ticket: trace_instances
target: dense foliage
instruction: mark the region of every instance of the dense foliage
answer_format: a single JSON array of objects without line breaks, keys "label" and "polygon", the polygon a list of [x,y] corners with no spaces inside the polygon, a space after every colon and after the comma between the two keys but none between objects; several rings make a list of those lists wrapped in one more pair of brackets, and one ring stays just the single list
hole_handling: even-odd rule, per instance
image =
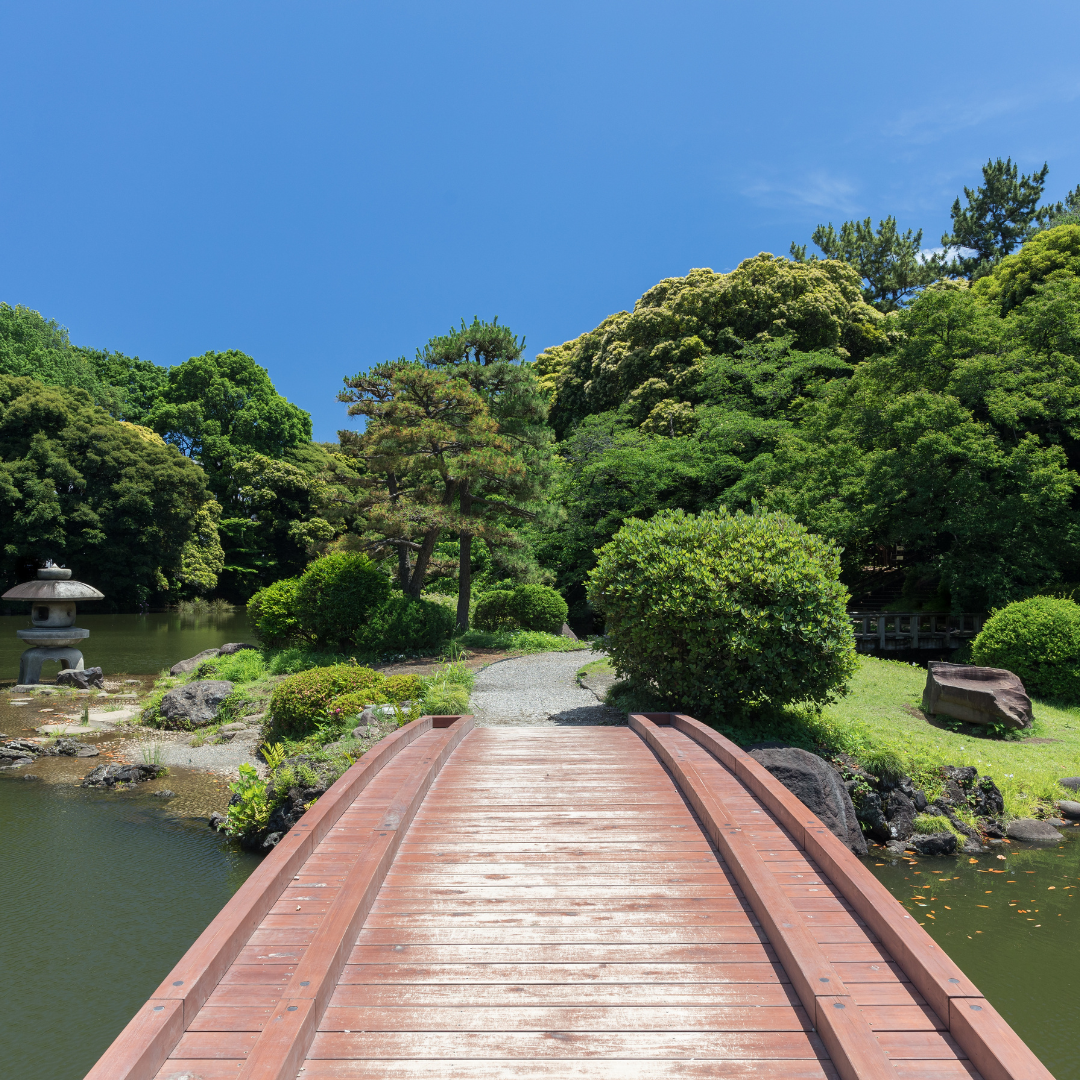
[{"label": "dense foliage", "polygon": [[29,578],[48,558],[72,568],[76,576],[102,590],[109,608],[140,605],[153,597],[179,597],[213,590],[224,561],[215,526],[221,510],[208,491],[205,473],[146,428],[115,420],[93,403],[87,390],[47,387],[30,379],[0,376],[0,537],[3,574],[10,583]]},{"label": "dense foliage", "polygon": [[1069,599],[1046,596],[1035,596],[1009,605],[991,615],[972,644],[972,657],[977,664],[1010,670],[1019,677],[1030,694],[1075,704],[1080,702],[1080,605]]},{"label": "dense foliage", "polygon": [[663,511],[646,522],[631,519],[601,551],[598,563],[589,576],[589,600],[606,620],[606,646],[617,672],[699,717],[719,718],[764,704],[781,705],[794,701],[822,702],[843,689],[855,666],[854,639],[846,610],[847,592],[839,581],[839,558],[835,548],[784,515],[707,512],[695,517],[679,511]]},{"label": "dense foliage", "polygon": [[301,629],[318,646],[334,645],[343,650],[356,640],[374,610],[387,600],[391,586],[385,574],[362,553],[333,553],[318,559],[309,564],[300,578],[294,597],[295,615]]},{"label": "dense foliage", "polygon": [[433,651],[443,644],[454,632],[455,624],[454,612],[441,602],[424,598],[417,599],[396,593],[373,611],[363,632],[358,635],[357,643],[373,653],[398,653],[420,651]]},{"label": "dense foliage", "polygon": [[479,598],[476,604],[473,621],[477,629],[487,631],[512,630],[530,630],[556,634],[560,632],[568,614],[567,603],[558,592],[550,587],[533,583],[520,585],[513,589],[497,589],[489,591]]}]

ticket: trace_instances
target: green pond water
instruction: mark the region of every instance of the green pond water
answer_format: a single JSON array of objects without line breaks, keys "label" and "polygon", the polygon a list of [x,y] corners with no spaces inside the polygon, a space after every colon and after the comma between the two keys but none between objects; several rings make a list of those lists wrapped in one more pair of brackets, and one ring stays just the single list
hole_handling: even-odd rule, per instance
[{"label": "green pond water", "polygon": [[[77,614],[76,625],[91,631],[82,646],[85,666],[100,666],[107,677],[122,673],[132,675],[156,674],[180,660],[231,641],[245,641],[252,632],[245,613],[241,608],[236,614],[197,621],[182,618],[175,614],[125,615]],[[16,635],[16,630],[31,626],[28,616],[0,616],[0,680],[18,678],[19,657],[26,646]],[[41,677],[46,681],[54,679],[60,665],[46,664]]]},{"label": "green pond water", "polygon": [[1044,1063],[1057,1080],[1080,1080],[1080,1011],[1076,998],[1076,974],[1080,969],[1080,877],[1080,826],[1064,827],[1062,845],[1004,845],[988,855],[891,863],[879,858],[868,860],[877,876],[929,932]]}]

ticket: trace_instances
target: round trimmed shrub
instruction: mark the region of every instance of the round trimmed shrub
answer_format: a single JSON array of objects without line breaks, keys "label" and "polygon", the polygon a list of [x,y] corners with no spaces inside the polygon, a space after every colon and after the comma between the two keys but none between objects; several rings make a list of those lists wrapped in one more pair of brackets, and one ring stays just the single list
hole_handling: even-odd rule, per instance
[{"label": "round trimmed shrub", "polygon": [[381,704],[385,695],[380,692],[353,692],[334,699],[327,708],[326,714],[331,721],[337,722],[358,716],[368,705]]},{"label": "round trimmed shrub", "polygon": [[357,693],[374,696],[367,700],[375,700],[381,692],[385,677],[369,668],[346,663],[327,667],[310,669],[287,677],[275,687],[271,698],[270,710],[275,728],[283,735],[294,738],[302,738],[314,728],[317,720],[326,714],[332,702],[346,694]]},{"label": "round trimmed shrub", "polygon": [[334,553],[320,558],[309,564],[300,578],[295,597],[295,613],[303,631],[321,645],[333,644],[343,650],[356,640],[369,615],[385,601],[390,591],[390,583],[385,573],[364,555],[355,553]]},{"label": "round trimmed shrub", "polygon": [[553,633],[559,633],[567,617],[568,607],[565,601],[557,591],[545,585],[527,584],[516,587],[513,592],[507,606],[508,613],[517,625],[523,629]]},{"label": "round trimmed shrub", "polygon": [[412,598],[399,594],[391,597],[372,613],[357,643],[378,652],[424,651],[437,648],[452,635],[456,622],[455,614],[447,606],[436,601]]},{"label": "round trimmed shrub", "polygon": [[977,665],[1008,669],[1019,677],[1028,692],[1037,696],[1071,702],[1080,702],[1080,605],[1069,599],[1044,596],[1038,596],[1009,604],[991,615],[972,644],[972,658]]},{"label": "round trimmed shrub", "polygon": [[395,703],[400,703],[406,701],[417,701],[423,697],[425,688],[425,681],[420,675],[404,674],[388,675],[383,686],[383,693],[388,701]]},{"label": "round trimmed shrub", "polygon": [[248,601],[247,613],[252,625],[261,641],[267,646],[279,646],[301,634],[300,624],[296,614],[296,593],[300,582],[300,578],[289,578],[277,581],[257,591]]},{"label": "round trimmed shrub", "polygon": [[588,577],[588,602],[606,618],[607,649],[618,672],[706,721],[768,703],[775,705],[796,701],[824,702],[843,688],[855,669],[856,658],[852,628],[846,609],[848,593],[840,581],[838,548],[784,515],[707,512],[696,517],[680,511],[662,511],[648,521],[630,519],[600,552],[598,563]]},{"label": "round trimmed shrub", "polygon": [[503,629],[516,629],[516,624],[509,611],[509,604],[513,596],[512,590],[497,589],[482,595],[477,601],[473,612],[472,624],[475,628],[485,631],[497,631]]}]

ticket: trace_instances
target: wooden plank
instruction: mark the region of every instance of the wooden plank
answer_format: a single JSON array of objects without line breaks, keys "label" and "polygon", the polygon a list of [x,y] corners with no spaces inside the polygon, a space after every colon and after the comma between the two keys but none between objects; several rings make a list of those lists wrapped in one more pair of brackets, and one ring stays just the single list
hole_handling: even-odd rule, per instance
[{"label": "wooden plank", "polygon": [[486,963],[376,963],[347,965],[339,978],[339,987],[352,983],[403,984],[540,983],[602,983],[620,984],[626,982],[651,983],[786,983],[790,980],[778,963],[645,963],[638,961],[619,963],[519,963],[494,961]]},{"label": "wooden plank", "polygon": [[540,1006],[457,1006],[329,1007],[318,1026],[321,1032],[361,1031],[366,1032],[425,1032],[591,1031],[766,1032],[811,1031],[812,1026],[803,1008],[789,1005],[748,1007],[708,1006],[657,1006],[637,1007],[598,1006],[580,1007]]},{"label": "wooden plank", "polygon": [[983,998],[954,999],[950,1000],[949,1030],[986,1080],[1053,1080],[1049,1072],[990,1004]]},{"label": "wooden plank", "polygon": [[[809,1032],[651,1032],[617,1031],[582,1032],[555,1030],[545,1032],[511,1031],[489,1032],[424,1032],[422,1040],[413,1032],[320,1032],[315,1036],[305,1069],[310,1061],[331,1058],[440,1058],[471,1057],[526,1058],[575,1058],[684,1056],[689,1057],[776,1059],[780,1060],[827,1056],[818,1036]],[[205,1039],[223,1038],[223,1034],[207,1033]]]},{"label": "wooden plank", "polygon": [[776,954],[771,945],[742,944],[680,945],[676,944],[578,944],[509,945],[412,945],[354,946],[348,964],[382,963],[406,961],[413,964],[488,963],[497,957],[506,963],[586,963],[611,964],[631,961],[659,963],[762,963],[777,960]]}]

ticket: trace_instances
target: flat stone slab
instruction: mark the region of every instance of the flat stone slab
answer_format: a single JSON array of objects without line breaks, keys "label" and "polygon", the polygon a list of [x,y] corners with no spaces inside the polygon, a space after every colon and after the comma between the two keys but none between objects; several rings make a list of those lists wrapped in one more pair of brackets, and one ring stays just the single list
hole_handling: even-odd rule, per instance
[{"label": "flat stone slab", "polygon": [[928,665],[928,673],[922,701],[923,711],[930,714],[942,714],[964,722],[987,725],[1004,724],[1012,728],[1030,728],[1033,722],[1031,702],[1019,678],[1008,670],[932,661]]}]

